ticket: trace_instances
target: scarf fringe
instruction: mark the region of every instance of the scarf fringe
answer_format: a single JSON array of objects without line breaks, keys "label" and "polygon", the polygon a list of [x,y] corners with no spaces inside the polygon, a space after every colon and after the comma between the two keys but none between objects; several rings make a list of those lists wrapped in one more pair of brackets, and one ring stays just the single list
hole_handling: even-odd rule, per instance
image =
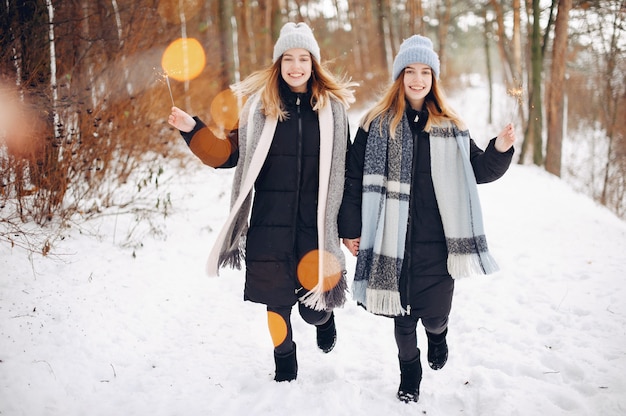
[{"label": "scarf fringe", "polygon": [[346,271],[344,270],[341,277],[336,285],[331,289],[327,291],[323,290],[323,282],[318,283],[314,288],[299,298],[299,299],[304,305],[316,310],[331,310],[337,307],[342,307],[346,300],[346,294],[348,287],[346,277]]},{"label": "scarf fringe", "polygon": [[382,290],[372,289],[368,288],[366,291],[366,302],[365,304],[368,311],[374,314],[389,316],[396,316],[405,315],[406,311],[402,306],[400,298],[400,294],[398,291]]},{"label": "scarf fringe", "polygon": [[482,253],[464,254],[449,254],[447,261],[447,265],[448,271],[452,277],[456,279],[478,275],[487,275],[497,272],[499,268],[495,260],[489,252],[480,252]]},{"label": "scarf fringe", "polygon": [[219,261],[219,267],[224,267],[235,268],[241,270],[244,258],[244,250],[240,247],[239,247],[229,251],[220,254]]}]

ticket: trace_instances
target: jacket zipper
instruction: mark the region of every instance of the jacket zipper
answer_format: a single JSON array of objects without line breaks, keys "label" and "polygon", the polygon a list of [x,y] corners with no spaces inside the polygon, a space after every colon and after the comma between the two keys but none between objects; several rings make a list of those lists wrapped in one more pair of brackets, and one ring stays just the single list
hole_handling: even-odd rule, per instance
[{"label": "jacket zipper", "polygon": [[[301,105],[300,95],[297,95],[296,102],[298,125],[298,131],[296,145],[296,184],[293,226],[293,236],[294,258],[297,259],[296,244],[297,226],[299,211],[299,203],[301,183],[302,167],[302,120],[300,103]],[[300,288],[295,290],[296,294],[302,289]]]},{"label": "jacket zipper", "polygon": [[411,240],[412,232],[411,228],[412,218],[412,205],[413,197],[412,195],[414,187],[414,181],[416,177],[416,161],[418,148],[419,132],[415,134],[411,132],[413,140],[413,154],[411,168],[411,182],[409,198],[407,233],[405,247],[406,281],[407,314],[410,314],[411,306],[411,294],[410,290],[411,284]]}]

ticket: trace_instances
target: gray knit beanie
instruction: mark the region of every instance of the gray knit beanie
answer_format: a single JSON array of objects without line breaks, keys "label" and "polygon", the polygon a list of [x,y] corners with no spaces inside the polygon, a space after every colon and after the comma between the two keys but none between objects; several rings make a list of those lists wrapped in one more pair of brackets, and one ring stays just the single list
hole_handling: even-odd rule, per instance
[{"label": "gray knit beanie", "polygon": [[418,35],[413,35],[402,43],[393,64],[393,81],[397,79],[404,68],[411,64],[418,63],[424,64],[430,66],[433,71],[435,78],[439,79],[440,64],[439,57],[434,51],[432,41],[428,38]]},{"label": "gray knit beanie", "polygon": [[281,29],[279,37],[274,47],[273,56],[273,62],[275,62],[288,50],[294,48],[300,48],[308,50],[317,61],[319,63],[321,59],[320,56],[320,49],[311,29],[307,24],[302,22],[298,23],[288,22]]}]

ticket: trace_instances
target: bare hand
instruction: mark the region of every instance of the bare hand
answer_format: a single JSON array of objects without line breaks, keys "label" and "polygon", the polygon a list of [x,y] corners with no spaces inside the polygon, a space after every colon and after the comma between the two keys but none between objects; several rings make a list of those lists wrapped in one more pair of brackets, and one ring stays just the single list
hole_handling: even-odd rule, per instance
[{"label": "bare hand", "polygon": [[168,123],[179,130],[187,133],[191,131],[196,126],[196,122],[193,117],[177,107],[173,106],[171,110],[171,113],[168,118]]},{"label": "bare hand", "polygon": [[503,153],[509,150],[513,145],[516,140],[515,130],[513,124],[509,123],[498,135],[495,142],[495,147],[499,152]]},{"label": "bare hand", "polygon": [[352,255],[356,257],[358,255],[360,243],[360,237],[358,237],[354,239],[343,238],[342,241],[344,245],[345,245]]}]

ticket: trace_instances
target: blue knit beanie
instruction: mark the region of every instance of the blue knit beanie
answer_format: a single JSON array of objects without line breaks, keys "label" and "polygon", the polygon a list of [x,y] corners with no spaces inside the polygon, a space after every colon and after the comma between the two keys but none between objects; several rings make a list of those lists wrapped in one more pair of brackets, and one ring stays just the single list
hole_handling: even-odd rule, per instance
[{"label": "blue knit beanie", "polygon": [[411,64],[418,63],[424,64],[430,66],[433,71],[435,78],[439,79],[440,64],[439,57],[434,51],[432,41],[428,38],[418,35],[413,35],[402,43],[393,64],[393,81],[397,79],[404,68]]},{"label": "blue knit beanie", "polygon": [[320,49],[311,29],[307,24],[302,22],[298,23],[288,22],[281,29],[279,37],[274,47],[273,54],[273,63],[277,61],[287,50],[294,48],[301,48],[309,51],[319,64],[321,59],[320,54]]}]

